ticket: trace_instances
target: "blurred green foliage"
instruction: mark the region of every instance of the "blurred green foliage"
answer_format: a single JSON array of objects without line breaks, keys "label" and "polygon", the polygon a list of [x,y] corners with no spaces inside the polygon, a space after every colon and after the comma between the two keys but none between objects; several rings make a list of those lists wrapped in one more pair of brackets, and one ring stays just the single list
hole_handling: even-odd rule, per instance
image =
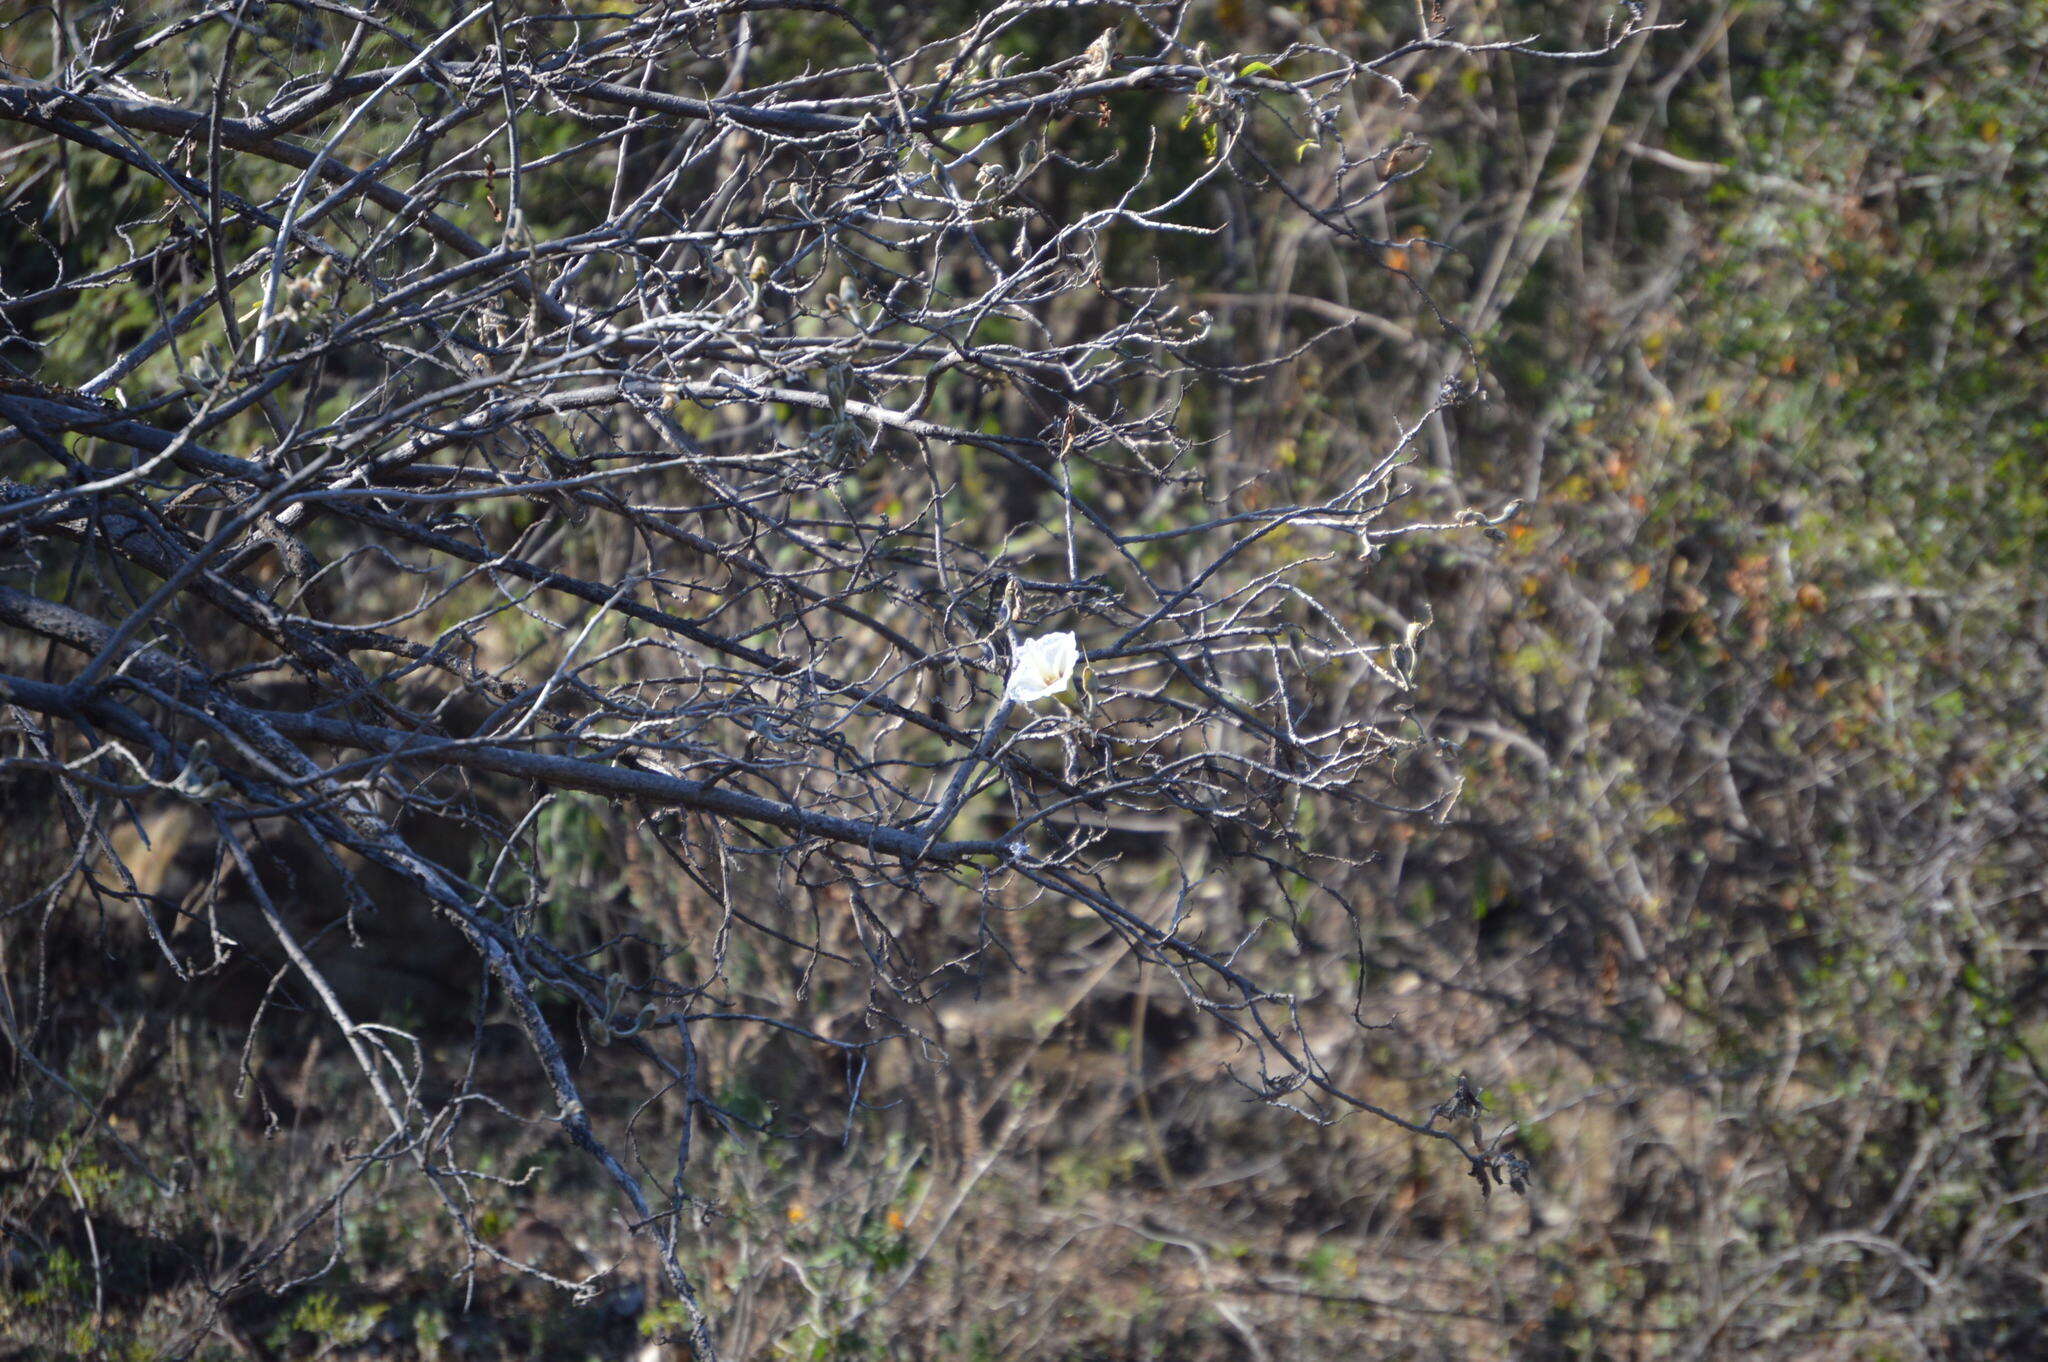
[{"label": "blurred green foliage", "polygon": [[[1237,1357],[1250,1327],[1276,1356],[1434,1356],[1453,1346],[1537,1358],[2037,1355],[2043,1348],[2048,1035],[2042,956],[2044,533],[2047,529],[2048,7],[1983,0],[1737,0],[1666,8],[1683,24],[1596,68],[1445,51],[1400,69],[1411,95],[1358,115],[1430,147],[1360,246],[1284,238],[1259,221],[1159,257],[1160,278],[1210,277],[1222,347],[1258,326],[1305,341],[1327,324],[1270,300],[1312,294],[1394,326],[1344,325],[1256,383],[1191,387],[1182,408],[1222,502],[1278,504],[1373,459],[1446,373],[1476,379],[1489,393],[1419,438],[1410,483],[1418,520],[1528,499],[1502,539],[1399,542],[1322,564],[1371,635],[1432,604],[1415,699],[1467,793],[1446,827],[1335,817],[1312,825],[1347,913],[1305,881],[1221,883],[1205,912],[1293,924],[1257,948],[1387,1031],[1342,1046],[1418,1115],[1470,1064],[1539,1165],[1536,1201],[1511,1212],[1373,1131],[1280,1128],[1214,1091],[1216,1060],[1129,999],[1094,1035],[1063,1012],[1029,1044],[993,1031],[930,1079],[892,1073],[882,1138],[826,1140],[845,1094],[780,1051],[721,1054],[721,1102],[765,1131],[720,1138],[708,1160],[703,1269],[716,1308],[749,1311],[760,1356],[1132,1357]],[[316,1151],[252,1160],[235,1073],[199,1068],[181,1111],[180,1176],[207,1219],[172,1215],[131,1167],[80,1142],[55,1110],[5,1127],[0,1169],[64,1166],[94,1225],[126,1224],[130,1291],[94,1332],[92,1245],[69,1233],[10,1249],[0,1323],[45,1355],[228,1356],[185,1335],[189,1262],[229,1263],[214,1228],[267,1222],[275,1193]],[[476,1299],[436,1279],[450,1239],[417,1204],[366,1197],[371,1226],[318,1284],[230,1304],[248,1339],[280,1356],[367,1355],[375,1334],[424,1356],[580,1356],[672,1331],[680,1317],[655,1302],[624,1324],[501,1282]],[[565,796],[547,809],[544,914],[660,934],[685,890],[633,861],[635,832],[597,801]],[[0,272],[34,283],[51,248],[75,266],[122,258],[118,227],[155,213],[136,180],[93,158],[6,193]],[[1193,30],[1220,50],[1275,52],[1306,34],[1353,53],[1383,50],[1413,27],[1411,3],[1195,6]],[[112,288],[43,308],[27,321],[51,366],[78,371],[158,324],[147,292]],[[1190,180],[1208,152],[1182,101],[1077,130],[1084,152]],[[1544,32],[1560,47],[1596,38],[1606,6],[1530,2],[1447,7],[1467,38]],[[794,78],[859,56],[846,31],[788,13],[761,21],[759,79]],[[1066,1105],[983,1165],[1019,1052]],[[588,195],[532,204],[535,237],[571,232],[610,190],[602,158],[588,157]],[[1034,58],[1088,41],[1092,13],[1012,32],[997,49]],[[68,1077],[88,1093],[109,1085],[124,1037],[110,1026]],[[1123,185],[1048,176],[1049,211],[1086,212]],[[511,1179],[555,1154],[511,1122],[492,1128]],[[536,1211],[522,1190],[498,1189],[475,1223],[492,1240]],[[935,415],[1000,428],[965,379],[940,385]],[[1255,114],[1252,134],[1282,168],[1312,136]],[[482,237],[502,230],[480,184],[444,211]],[[353,1098],[314,1075],[300,1104],[339,1124]],[[1366,944],[1356,977],[1316,973],[1327,942]],[[226,345],[216,317],[164,364],[189,365]],[[1076,953],[1065,922],[1024,934],[1050,960]],[[736,961],[744,987],[788,987],[773,962]],[[14,27],[0,54],[32,70],[40,38]],[[1090,494],[1113,498],[1113,474],[1080,468]],[[979,7],[930,5],[933,25]]]}]

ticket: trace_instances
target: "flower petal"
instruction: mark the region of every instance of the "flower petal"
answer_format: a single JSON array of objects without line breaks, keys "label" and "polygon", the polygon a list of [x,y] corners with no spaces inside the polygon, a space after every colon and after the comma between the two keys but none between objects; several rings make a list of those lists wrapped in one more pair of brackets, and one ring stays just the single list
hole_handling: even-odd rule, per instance
[{"label": "flower petal", "polygon": [[1026,641],[1018,646],[1005,692],[1005,699],[1027,703],[1057,695],[1067,689],[1079,657],[1078,644],[1071,632],[1059,632]]}]

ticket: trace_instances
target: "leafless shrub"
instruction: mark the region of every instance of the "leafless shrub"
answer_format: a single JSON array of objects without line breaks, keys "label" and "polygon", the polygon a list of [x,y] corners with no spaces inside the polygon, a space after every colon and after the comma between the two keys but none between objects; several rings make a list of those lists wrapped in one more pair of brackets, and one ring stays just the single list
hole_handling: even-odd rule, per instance
[{"label": "leafless shrub", "polygon": [[[1346,601],[1314,592],[1403,537],[1487,531],[1514,509],[1481,506],[1441,524],[1404,516],[1402,472],[1424,420],[1471,394],[1453,334],[1435,398],[1333,455],[1312,497],[1279,501],[1204,466],[1205,387],[1255,383],[1328,332],[1234,329],[1189,302],[1230,222],[1293,214],[1357,272],[1395,248],[1360,225],[1422,163],[1401,140],[1399,70],[1471,46],[1439,27],[1372,55],[1301,39],[1282,51],[1223,54],[1191,38],[1182,4],[1010,4],[891,12],[780,0],[656,5],[609,19],[510,2],[378,9],[238,0],[131,27],[116,9],[23,18],[50,27],[47,70],[6,69],[0,113],[49,184],[39,225],[16,212],[8,315],[1,533],[8,779],[56,799],[67,841],[54,867],[6,910],[19,923],[93,906],[153,941],[156,972],[189,981],[259,948],[350,1051],[385,1126],[244,1259],[247,1282],[340,1209],[367,1169],[404,1164],[432,1185],[472,1254],[517,1263],[475,1229],[474,1128],[500,1106],[478,1069],[435,1077],[406,1025],[371,1019],[326,962],[361,924],[422,899],[477,963],[476,1014],[516,1023],[564,1130],[655,1245],[702,1357],[713,1338],[684,1266],[693,1137],[757,1120],[721,1099],[704,1056],[722,1031],[773,1027],[845,1058],[854,1105],[873,1049],[915,1035],[914,1009],[1010,947],[1010,924],[1058,900],[1081,906],[1240,1045],[1231,1074],[1257,1097],[1321,1121],[1355,1108],[1454,1148],[1484,1188],[1528,1173],[1464,1086],[1427,1121],[1339,1084],[1302,1031],[1289,989],[1243,964],[1253,939],[1204,930],[1199,861],[1266,867],[1278,893],[1326,893],[1309,817],[1437,816],[1456,792],[1403,763],[1431,740],[1403,706],[1427,619],[1375,635]],[[707,909],[676,935],[562,899],[562,813],[586,795],[630,810],[632,854]],[[870,1002],[837,1022],[749,1007],[731,985],[740,956],[864,970]],[[135,864],[167,810],[183,811],[204,868],[177,897]],[[33,318],[96,291],[131,308],[107,335],[53,342]],[[577,1067],[592,1045],[630,1054],[649,1084],[629,1101],[585,1092]],[[54,1000],[31,989],[0,999],[18,1059],[62,1089],[31,1043]],[[83,194],[117,194],[116,249],[97,259],[77,246]],[[635,1139],[638,1102],[669,1112],[667,1153]],[[1540,56],[1595,57],[1637,33],[1625,6],[1598,50]]]}]

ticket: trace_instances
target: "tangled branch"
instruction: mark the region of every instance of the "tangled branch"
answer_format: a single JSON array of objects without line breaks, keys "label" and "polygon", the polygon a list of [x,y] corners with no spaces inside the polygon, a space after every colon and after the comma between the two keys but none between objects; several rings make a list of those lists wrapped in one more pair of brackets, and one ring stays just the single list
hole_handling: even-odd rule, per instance
[{"label": "tangled branch", "polygon": [[[1366,61],[1303,37],[1283,52],[1211,54],[1179,4],[1013,2],[878,32],[854,9],[806,0],[658,4],[612,19],[496,0],[456,13],[234,0],[149,28],[64,29],[53,69],[0,74],[0,110],[54,177],[50,211],[7,250],[44,259],[46,282],[7,295],[0,519],[11,775],[48,780],[80,850],[21,906],[90,900],[143,919],[166,970],[203,973],[205,906],[158,896],[127,866],[118,836],[167,803],[200,809],[222,866],[212,892],[236,880],[354,1057],[390,1127],[369,1161],[410,1160],[482,1253],[453,1138],[478,1089],[425,1099],[414,1045],[352,1014],[303,941],[322,926],[264,888],[266,846],[289,833],[316,849],[355,914],[377,912],[365,868],[395,874],[469,944],[548,1082],[558,1121],[654,1239],[705,1358],[713,1339],[682,1261],[691,1130],[742,1122],[705,1084],[696,1049],[706,1028],[780,1026],[854,1053],[865,1045],[719,1004],[733,926],[788,944],[761,909],[797,898],[852,915],[877,988],[917,1001],[1000,943],[1000,918],[1047,896],[1082,905],[1245,1046],[1256,1095],[1321,1120],[1354,1107],[1456,1147],[1482,1182],[1514,1156],[1340,1088],[1299,1028],[1294,999],[1239,963],[1248,942],[1205,934],[1186,865],[1150,894],[1115,850],[1127,833],[1207,842],[1244,864],[1307,872],[1310,816],[1437,815],[1456,791],[1418,787],[1403,760],[1429,740],[1403,706],[1426,621],[1377,634],[1327,588],[1405,537],[1491,529],[1512,507],[1435,525],[1402,518],[1402,472],[1429,420],[1470,392],[1456,377],[1306,499],[1221,483],[1204,467],[1203,390],[1268,381],[1292,357],[1353,326],[1354,310],[1263,349],[1252,331],[1190,308],[1230,224],[1250,214],[1291,214],[1361,271],[1394,247],[1361,225],[1417,163],[1397,140],[1401,63],[1475,51],[1438,29]],[[714,938],[628,982],[612,953],[549,926],[541,811],[569,791],[623,805],[724,914]],[[593,1122],[548,999],[657,1067],[684,1132],[660,1174]],[[109,266],[65,235],[82,163],[124,198],[126,251]],[[35,318],[98,293],[131,304],[127,321],[68,349],[36,331]],[[1020,648],[1057,630],[1080,640],[1072,678],[1026,700],[1011,686]],[[984,923],[962,955],[907,930],[929,904]],[[468,830],[475,865],[436,862],[410,830],[426,814]],[[778,36],[812,25],[801,66]]]}]

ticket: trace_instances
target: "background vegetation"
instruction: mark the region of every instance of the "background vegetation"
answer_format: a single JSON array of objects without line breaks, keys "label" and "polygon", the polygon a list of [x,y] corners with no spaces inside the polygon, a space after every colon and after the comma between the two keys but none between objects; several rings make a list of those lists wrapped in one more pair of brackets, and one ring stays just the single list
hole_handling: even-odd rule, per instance
[{"label": "background vegetation", "polygon": [[[1095,919],[1044,898],[1005,920],[1003,950],[899,1020],[916,1038],[874,1050],[855,1109],[844,1057],[767,1027],[717,1031],[702,1055],[730,1123],[696,1153],[682,1253],[728,1357],[1981,1358],[2048,1354],[2048,937],[2043,936],[2043,324],[2048,295],[2048,10],[2033,1],[1759,0],[1645,6],[1658,29],[1583,62],[1470,47],[1535,34],[1547,51],[1599,49],[1628,10],[1595,3],[1215,2],[1190,9],[1188,39],[1251,55],[1306,41],[1370,57],[1437,25],[1454,43],[1405,55],[1357,112],[1399,191],[1375,201],[1372,253],[1216,191],[1222,237],[1158,254],[1167,278],[1213,318],[1217,356],[1291,354],[1249,383],[1217,373],[1176,395],[1203,477],[1245,511],[1310,502],[1462,378],[1485,392],[1426,421],[1402,478],[1403,518],[1452,526],[1465,508],[1527,503],[1502,527],[1394,539],[1367,560],[1267,546],[1359,632],[1388,642],[1428,618],[1400,714],[1429,736],[1378,794],[1461,792],[1442,817],[1309,802],[1292,811],[1322,888],[1194,837],[1120,845],[1119,885],[1188,900],[1219,939],[1262,925],[1243,961],[1305,1000],[1300,1023],[1336,1082],[1420,1123],[1468,1076],[1532,1173],[1526,1196],[1482,1188],[1433,1142],[1374,1119],[1302,1120],[1229,1081],[1243,1045]],[[0,921],[10,1089],[0,1130],[1,1334],[17,1357],[686,1357],[689,1319],[511,1051],[471,1046],[476,983],[428,923],[391,911],[332,961],[445,1065],[480,1064],[509,1109],[490,1129],[471,1230],[581,1292],[479,1258],[417,1178],[374,1164],[318,1230],[270,1253],[310,1186],[347,1164],[379,1117],[320,1017],[282,1007],[251,1031],[267,956],[177,987],[134,924],[72,892]],[[632,932],[658,951],[701,945],[717,906],[652,851],[634,809],[574,794],[544,807],[531,871],[562,933],[592,948]],[[52,251],[72,273],[126,260],[143,183],[11,126],[0,142],[0,278],[12,298],[47,289]],[[68,383],[155,323],[141,287],[91,291],[11,311],[10,371]],[[754,944],[725,960],[723,997],[845,1037],[875,1004],[866,976]],[[47,784],[9,777],[0,881],[16,904],[60,872],[75,847]],[[1099,130],[1102,154],[1136,155],[1139,126],[1170,132],[1161,175],[1195,176],[1208,157],[1183,95]],[[842,60],[844,31],[793,13],[763,19],[755,80]],[[160,826],[143,870],[152,893],[184,897],[212,864],[205,838]],[[644,1058],[575,1030],[583,1089],[638,1098],[650,1084]],[[7,74],[47,76],[74,5],[0,29]],[[938,413],[999,428],[1019,414],[959,392]],[[807,941],[857,956],[852,926],[824,911]],[[1032,40],[1078,52],[1103,22],[1093,13]],[[536,237],[574,229],[568,201],[532,205]],[[37,674],[47,650],[7,634],[7,671]],[[203,99],[215,33],[170,101]],[[938,907],[905,934],[952,945]]]}]

